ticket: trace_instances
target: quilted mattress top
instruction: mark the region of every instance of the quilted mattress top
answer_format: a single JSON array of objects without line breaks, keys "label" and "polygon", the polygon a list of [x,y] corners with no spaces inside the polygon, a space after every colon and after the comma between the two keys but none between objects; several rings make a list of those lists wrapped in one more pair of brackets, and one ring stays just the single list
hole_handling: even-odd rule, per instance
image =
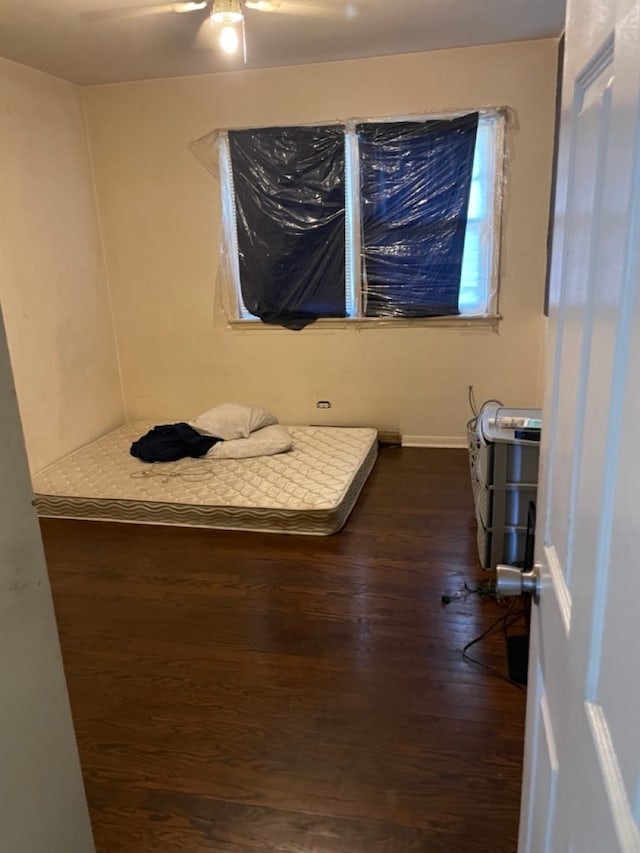
[{"label": "quilted mattress top", "polygon": [[376,430],[368,428],[320,427],[289,427],[294,441],[292,450],[281,454],[237,460],[215,459],[185,459],[171,463],[144,463],[129,454],[130,443],[152,428],[150,422],[135,422],[123,426],[44,469],[32,478],[35,494],[76,498],[92,498],[212,506],[249,507],[298,511],[328,509],[339,505],[354,478],[367,458],[377,438]]}]

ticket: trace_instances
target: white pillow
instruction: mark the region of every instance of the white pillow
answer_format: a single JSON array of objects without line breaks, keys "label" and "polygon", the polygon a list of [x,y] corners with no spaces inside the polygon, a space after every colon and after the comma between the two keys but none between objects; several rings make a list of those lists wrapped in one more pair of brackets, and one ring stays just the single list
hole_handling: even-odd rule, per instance
[{"label": "white pillow", "polygon": [[252,433],[249,437],[223,441],[216,443],[206,454],[207,458],[226,459],[236,459],[267,455],[272,455],[290,450],[293,445],[293,439],[288,429],[281,425],[277,424],[264,427]]},{"label": "white pillow", "polygon": [[235,403],[223,403],[197,416],[190,424],[199,433],[227,440],[246,438],[254,431],[270,425],[278,423],[278,419],[266,409]]}]

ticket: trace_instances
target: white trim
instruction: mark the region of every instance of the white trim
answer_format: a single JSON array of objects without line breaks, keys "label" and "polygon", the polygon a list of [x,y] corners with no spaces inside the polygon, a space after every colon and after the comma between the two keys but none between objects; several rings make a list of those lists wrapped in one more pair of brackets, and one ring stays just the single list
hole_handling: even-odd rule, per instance
[{"label": "white trim", "polygon": [[[491,331],[497,331],[502,315],[457,315],[451,316],[408,318],[400,317],[396,319],[387,317],[373,318],[362,317],[340,318],[320,318],[295,334],[312,332],[329,328],[356,329],[378,328],[397,329],[402,326],[408,328],[415,327],[466,328],[476,331],[484,329]],[[246,331],[260,330],[261,332],[274,331],[291,331],[284,327],[272,324],[263,323],[258,318],[229,319],[227,324],[231,329]]]},{"label": "white trim", "polygon": [[540,702],[540,710],[545,736],[550,767],[552,772],[557,774],[559,767],[558,757],[550,711],[546,693],[542,695]]},{"label": "white trim", "polygon": [[362,255],[360,248],[361,222],[360,197],[360,165],[358,143],[355,128],[355,122],[350,122],[345,125],[345,236],[346,240],[345,251],[346,256],[345,295],[345,306],[349,318],[361,319],[363,315],[363,291],[359,284],[363,276]]},{"label": "white trim", "polygon": [[467,436],[440,436],[418,435],[402,435],[402,447],[420,447],[443,448],[467,448]]},{"label": "white trim", "polygon": [[628,795],[604,712],[602,706],[586,701],[584,705],[600,767],[609,803],[610,811],[620,847],[621,853],[638,853],[640,849],[640,832],[634,818],[629,801]]},{"label": "white trim", "polygon": [[548,792],[545,834],[545,853],[554,853],[551,849],[553,824],[555,814],[557,782],[559,773],[559,764],[556,743],[547,696],[545,691],[540,699],[540,712],[550,767],[550,777],[548,781],[549,788]]},{"label": "white trim", "polygon": [[562,619],[563,626],[566,636],[569,636],[571,621],[572,600],[555,547],[552,545],[544,545],[544,556],[551,578]]}]

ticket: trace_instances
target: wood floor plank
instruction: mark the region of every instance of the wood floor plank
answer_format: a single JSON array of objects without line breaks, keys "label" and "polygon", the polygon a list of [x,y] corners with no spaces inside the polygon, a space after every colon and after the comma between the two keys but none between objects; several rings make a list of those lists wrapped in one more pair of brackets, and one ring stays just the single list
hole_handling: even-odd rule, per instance
[{"label": "wood floor plank", "polygon": [[[504,605],[470,596],[442,606],[441,595],[487,579],[477,563],[467,456],[463,451],[384,448],[344,531],[330,538],[47,520],[42,525],[70,694],[97,848],[102,853],[254,853],[265,849],[279,853],[400,853],[404,851],[514,853],[517,830],[523,739],[524,693],[462,659],[461,647],[506,613]],[[473,650],[485,662],[506,672],[505,639],[498,634]]]}]

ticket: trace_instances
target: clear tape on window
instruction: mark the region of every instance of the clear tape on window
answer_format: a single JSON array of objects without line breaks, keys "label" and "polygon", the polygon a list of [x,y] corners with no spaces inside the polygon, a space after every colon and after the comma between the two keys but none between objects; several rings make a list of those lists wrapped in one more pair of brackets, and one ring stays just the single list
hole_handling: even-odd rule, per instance
[{"label": "clear tape on window", "polygon": [[227,131],[217,129],[188,144],[189,149],[201,165],[215,178],[220,178],[219,161],[219,143],[221,136]]},{"label": "clear tape on window", "polygon": [[[341,260],[345,283],[345,316],[352,319],[369,319],[377,324],[402,318],[449,316],[497,316],[501,258],[500,234],[504,211],[507,171],[515,118],[507,109],[489,109],[476,112],[477,130],[470,130],[469,113],[401,119],[349,120],[341,126],[345,136],[345,180],[344,243],[338,244],[334,228],[331,249]],[[238,227],[251,230],[247,246],[266,247],[257,237],[255,219],[249,226],[242,210],[237,210],[228,133],[219,129],[190,144],[190,151],[221,184],[222,235],[217,283],[220,304],[228,321],[253,318],[243,301],[238,236]],[[256,189],[256,209],[269,204],[285,225],[291,223],[301,231],[318,226],[307,205],[296,211],[296,194],[284,193],[277,173],[258,172],[264,186]],[[323,313],[323,276],[314,269],[306,282],[298,264],[296,286],[298,305],[315,298],[313,316],[340,316],[329,298],[330,311]],[[277,258],[281,274],[272,284],[282,294],[287,265]],[[328,190],[319,171],[318,197]],[[461,170],[465,171],[466,191],[460,191]],[[447,193],[455,202],[447,206]],[[330,263],[329,271],[342,268]],[[450,142],[457,139],[457,153]],[[460,238],[461,220],[465,231]],[[453,243],[456,252],[447,252]]]},{"label": "clear tape on window", "polygon": [[241,293],[237,285],[239,279],[235,203],[234,195],[232,191],[231,166],[228,148],[227,132],[223,130],[216,130],[189,144],[189,149],[199,162],[213,177],[219,181],[220,193],[221,234],[218,265],[215,287],[216,303],[213,314],[218,315],[217,307],[220,308],[228,324],[232,321],[249,314],[242,303]]},{"label": "clear tape on window", "polygon": [[488,217],[482,227],[482,238],[485,242],[486,250],[486,259],[484,305],[478,304],[474,310],[477,315],[496,317],[500,316],[499,305],[500,283],[505,267],[505,260],[503,236],[508,212],[507,212],[509,177],[509,167],[513,157],[513,135],[517,128],[517,117],[514,111],[508,108],[481,111],[481,128],[487,128],[489,153],[487,161],[491,168],[487,181],[492,197],[488,206]]}]

